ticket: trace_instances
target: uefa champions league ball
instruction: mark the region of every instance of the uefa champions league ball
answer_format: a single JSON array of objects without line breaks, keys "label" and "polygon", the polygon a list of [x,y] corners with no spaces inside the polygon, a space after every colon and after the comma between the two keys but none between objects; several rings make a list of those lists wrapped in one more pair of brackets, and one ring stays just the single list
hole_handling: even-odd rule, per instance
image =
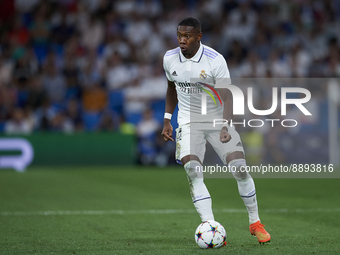
[{"label": "uefa champions league ball", "polygon": [[224,228],[219,222],[211,220],[210,220],[200,224],[197,228],[195,234],[195,240],[199,247],[203,249],[215,248],[219,248],[225,246],[226,244],[226,232]]}]

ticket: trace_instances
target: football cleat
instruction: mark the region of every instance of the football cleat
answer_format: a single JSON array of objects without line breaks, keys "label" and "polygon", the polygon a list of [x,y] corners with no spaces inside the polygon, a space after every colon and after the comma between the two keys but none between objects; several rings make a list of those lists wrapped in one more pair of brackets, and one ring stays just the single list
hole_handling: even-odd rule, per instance
[{"label": "football cleat", "polygon": [[260,244],[263,244],[267,242],[270,242],[271,238],[270,234],[264,229],[264,225],[259,221],[257,221],[249,226],[250,233],[255,236],[256,236]]}]

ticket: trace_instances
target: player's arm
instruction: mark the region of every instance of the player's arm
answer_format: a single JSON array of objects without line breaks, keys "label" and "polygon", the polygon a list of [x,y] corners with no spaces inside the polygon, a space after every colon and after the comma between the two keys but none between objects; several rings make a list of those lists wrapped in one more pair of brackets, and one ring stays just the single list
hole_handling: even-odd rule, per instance
[{"label": "player's arm", "polygon": [[[222,84],[224,83],[230,84],[230,74],[228,69],[227,64],[223,56],[219,56],[214,62],[215,66],[214,71],[214,76],[216,84],[224,85]],[[231,121],[233,113],[233,100],[232,95],[229,89],[228,89],[223,86],[219,86],[219,87],[218,91],[224,103],[223,115],[223,119],[227,120],[229,124]],[[228,129],[229,125],[228,125],[224,125],[221,130],[220,133],[220,140],[222,143],[226,143],[230,141],[231,137]]]},{"label": "player's arm", "polygon": [[[168,81],[168,86],[166,95],[165,112],[172,115],[175,109],[178,102],[177,94],[176,90],[175,83],[171,81]],[[164,124],[163,129],[161,134],[166,142],[170,140],[173,141],[175,140],[172,137],[173,128],[170,122],[171,120],[167,118],[164,118]]]},{"label": "player's arm", "polygon": [[[223,119],[228,121],[228,123],[230,123],[232,118],[233,108],[233,99],[230,90],[226,89],[227,88],[223,88],[218,90],[221,97],[221,99],[224,103],[223,115]],[[228,128],[227,126],[223,126],[220,132],[220,140],[222,143],[226,143],[230,141],[231,137],[229,133],[228,132]]]}]

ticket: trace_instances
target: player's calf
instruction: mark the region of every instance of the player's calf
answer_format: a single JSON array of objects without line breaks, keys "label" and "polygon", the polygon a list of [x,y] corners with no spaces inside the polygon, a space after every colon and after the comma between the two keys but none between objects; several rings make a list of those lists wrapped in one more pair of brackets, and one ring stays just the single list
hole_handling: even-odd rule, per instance
[{"label": "player's calf", "polygon": [[203,178],[202,166],[199,162],[195,160],[191,160],[184,165],[186,171],[190,189],[191,196],[195,207],[202,221],[203,222],[209,220],[214,220],[212,209],[212,203],[209,191],[204,183]]}]

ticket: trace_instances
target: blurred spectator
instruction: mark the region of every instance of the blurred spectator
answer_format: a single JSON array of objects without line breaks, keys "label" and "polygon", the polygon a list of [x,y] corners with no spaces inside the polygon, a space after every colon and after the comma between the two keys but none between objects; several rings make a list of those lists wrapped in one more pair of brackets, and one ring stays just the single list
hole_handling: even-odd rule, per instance
[{"label": "blurred spectator", "polygon": [[71,57],[66,56],[65,59],[64,63],[63,76],[65,77],[66,87],[66,92],[65,99],[68,100],[72,98],[80,98],[80,88],[78,80],[79,75],[79,71],[77,66],[76,65],[76,60],[71,58]]},{"label": "blurred spectator", "polygon": [[47,47],[48,44],[50,40],[51,27],[50,23],[47,19],[47,11],[45,5],[41,5],[35,14],[32,22],[29,27],[33,45],[39,47]]},{"label": "blurred spectator", "polygon": [[127,85],[131,80],[131,78],[128,67],[124,64],[119,54],[115,53],[107,59],[107,66],[105,71],[106,75],[106,80],[107,88],[110,90],[118,90]]},{"label": "blurred spectator", "polygon": [[113,111],[109,110],[106,111],[105,110],[101,117],[99,124],[99,128],[97,128],[101,131],[115,131],[119,129],[119,125],[120,125],[119,121],[119,117],[117,113]]},{"label": "blurred spectator", "polygon": [[61,15],[61,19],[60,23],[53,28],[51,37],[53,42],[60,46],[64,45],[70,38],[74,33],[75,32],[75,28],[71,25],[67,23],[67,13],[64,11]]},{"label": "blurred spectator", "polygon": [[265,137],[264,146],[265,151],[266,155],[264,161],[269,163],[280,164],[284,164],[285,162],[285,155],[280,147],[279,145],[278,147],[279,141],[279,134],[275,131],[276,132],[271,132]]},{"label": "blurred spectator", "polygon": [[29,0],[31,1],[23,0],[15,0],[15,6],[16,10],[22,13],[29,13],[42,1],[40,0]]},{"label": "blurred spectator", "polygon": [[236,63],[241,64],[242,62],[245,58],[247,54],[247,51],[242,45],[239,41],[235,40],[231,43],[231,46],[227,55],[227,59],[232,59],[236,61]]},{"label": "blurred spectator", "polygon": [[43,74],[43,85],[46,91],[48,97],[52,104],[53,104],[57,106],[61,106],[63,102],[64,98],[66,94],[66,84],[65,77],[58,72],[55,65],[53,64],[47,66]]},{"label": "blurred spectator", "polygon": [[18,15],[17,15],[13,23],[11,24],[12,26],[8,33],[9,41],[13,44],[17,45],[24,46],[28,44],[30,39],[30,35],[27,27],[25,27],[22,21],[22,17]]},{"label": "blurred spectator", "polygon": [[26,84],[30,78],[32,78],[38,71],[38,66],[34,59],[30,59],[30,56],[28,51],[27,53],[25,49],[23,49],[22,56],[18,57],[18,58],[14,66],[12,75],[15,80],[13,81],[23,84],[27,85]]},{"label": "blurred spectator", "polygon": [[272,49],[268,60],[268,70],[269,68],[274,78],[275,77],[281,78],[284,77],[290,77],[291,73],[291,71],[290,67],[286,58],[280,56],[278,51],[274,49]]},{"label": "blurred spectator", "polygon": [[43,102],[46,97],[47,96],[42,83],[42,78],[39,76],[31,79],[28,86],[28,92],[26,104],[34,110],[35,110],[42,106]]},{"label": "blurred spectator", "polygon": [[325,69],[325,75],[329,77],[340,78],[340,54],[333,54],[335,55],[331,55],[329,59],[329,62]]},{"label": "blurred spectator", "polygon": [[311,58],[306,50],[303,49],[300,43],[298,43],[293,46],[291,53],[288,57],[289,64],[291,67],[292,73],[292,77],[298,77],[302,78],[308,76],[308,71],[310,67],[311,62]]},{"label": "blurred spectator", "polygon": [[87,25],[82,28],[81,33],[82,42],[87,49],[98,49],[102,42],[103,44],[104,36],[104,26],[101,20],[95,16],[91,16]]},{"label": "blurred spectator", "polygon": [[260,78],[265,77],[267,67],[266,66],[264,62],[265,61],[260,60],[256,52],[252,51],[251,50],[248,54],[247,59],[244,61],[240,67],[240,72],[242,77],[247,77],[251,78],[260,77]]},{"label": "blurred spectator", "polygon": [[134,14],[126,29],[126,35],[129,40],[130,41],[136,46],[151,36],[152,32],[150,23],[140,15],[138,14]]},{"label": "blurred spectator", "polygon": [[243,134],[242,139],[245,149],[247,155],[247,159],[248,165],[258,165],[262,163],[263,157],[263,142],[264,138],[262,133],[255,129],[253,129]]},{"label": "blurred spectator", "polygon": [[141,119],[143,111],[146,109],[148,104],[150,92],[148,87],[142,85],[138,79],[134,79],[131,83],[131,85],[124,90],[125,102],[124,113],[126,118],[128,122],[133,122],[131,123],[137,124]]},{"label": "blurred spectator", "polygon": [[77,99],[70,99],[67,104],[65,114],[68,119],[72,122],[72,126],[74,127],[74,131],[80,131],[84,130],[83,122],[82,120],[80,107],[79,103]]},{"label": "blurred spectator", "polygon": [[36,126],[37,121],[36,116],[34,113],[33,108],[28,105],[26,105],[24,109],[23,108],[25,118],[27,121],[30,128],[30,130],[34,131]]},{"label": "blurred spectator", "polygon": [[252,49],[254,49],[254,50],[260,58],[262,60],[268,60],[269,55],[271,47],[270,43],[269,42],[268,37],[264,32],[260,30],[255,34],[254,39],[253,38],[254,44],[252,45]]},{"label": "blurred spectator", "polygon": [[321,28],[316,26],[310,31],[307,41],[308,40],[306,45],[309,52],[313,59],[313,60],[317,61],[320,60],[326,56],[327,52],[327,38],[323,30],[319,29]]},{"label": "blurred spectator", "polygon": [[41,65],[41,69],[44,70],[45,70],[50,66],[55,66],[57,72],[61,72],[64,67],[64,61],[63,57],[58,54],[54,51],[51,50],[47,53],[46,57],[43,61]]},{"label": "blurred spectator", "polygon": [[51,131],[57,132],[68,133],[73,133],[73,132],[75,128],[71,120],[67,117],[63,111],[60,111],[55,114],[51,121],[50,126]]},{"label": "blurred spectator", "polygon": [[225,38],[227,42],[234,41],[240,41],[243,45],[248,43],[251,38],[253,37],[255,29],[254,27],[256,23],[256,13],[249,9],[249,4],[247,1],[243,1],[239,9],[234,9],[228,17],[228,20],[223,33]]},{"label": "blurred spectator", "polygon": [[158,62],[158,64],[152,71],[151,75],[146,76],[144,80],[142,82],[141,87],[142,87],[148,92],[146,96],[147,97],[149,101],[164,100],[165,98],[166,93],[167,89],[167,82],[162,66],[161,62]]},{"label": "blurred spectator", "polygon": [[7,121],[6,121],[4,129],[5,133],[10,135],[15,134],[27,135],[31,133],[32,131],[32,127],[29,122],[27,118],[25,116],[24,112],[22,108],[14,108],[11,115],[11,119]]},{"label": "blurred spectator", "polygon": [[0,83],[0,120],[4,121],[10,119],[12,111],[15,106],[16,102],[16,98],[17,94],[15,89],[14,88]]},{"label": "blurred spectator", "polygon": [[[122,32],[123,28],[123,26],[122,22],[119,18],[119,15],[114,10],[110,10],[112,11],[106,13],[105,18],[105,22],[106,26],[105,27],[106,43],[109,44],[110,39],[118,37]],[[119,43],[123,40],[119,39],[116,41]]]},{"label": "blurred spectator", "polygon": [[156,17],[162,14],[162,6],[160,2],[161,1],[153,0],[142,0],[144,1],[140,1],[136,4],[138,4],[137,9],[136,9],[138,13],[144,17],[148,17],[153,18],[151,17]]},{"label": "blurred spectator", "polygon": [[135,135],[136,133],[136,127],[135,125],[131,123],[126,121],[123,115],[122,117],[121,115],[120,119],[120,123],[119,121],[120,125],[119,130],[121,134],[128,135]]},{"label": "blurred spectator", "polygon": [[46,131],[50,130],[51,126],[51,122],[54,117],[57,113],[58,111],[56,107],[52,105],[51,104],[48,98],[46,97],[43,102],[41,107],[39,108],[35,111],[36,119],[36,127],[37,129],[42,131]]},{"label": "blurred spectator", "polygon": [[100,71],[97,67],[96,69],[95,63],[92,61],[88,61],[85,65],[82,71],[80,72],[79,73],[79,78],[78,78],[81,85],[81,87],[85,88],[92,87],[90,86],[94,83],[101,83],[102,79]]},{"label": "blurred spectator", "polygon": [[158,151],[157,148],[157,139],[156,141],[157,132],[160,128],[160,125],[155,118],[154,120],[152,109],[146,109],[143,113],[143,119],[138,123],[137,128],[138,141],[139,155],[139,159],[141,163],[146,165],[153,164]]},{"label": "blurred spectator", "polygon": [[[112,13],[112,6],[113,8],[111,1],[107,0],[99,0],[97,4],[97,7],[95,11],[95,15],[100,18],[104,20],[106,16],[108,13]],[[92,0],[91,2],[93,2]]]},{"label": "blurred spectator", "polygon": [[82,100],[83,110],[87,112],[91,112],[100,113],[106,108],[107,104],[107,95],[105,90],[101,87],[100,83],[96,82],[92,84],[92,86],[84,88],[84,91],[82,96]]},{"label": "blurred spectator", "polygon": [[113,7],[117,12],[118,13],[124,18],[132,14],[137,10],[136,1],[132,0],[118,0],[113,2],[114,6]]},{"label": "blurred spectator", "polygon": [[6,85],[10,82],[12,74],[13,67],[14,63],[10,59],[6,59],[1,53],[0,56],[0,86],[2,85]]}]

